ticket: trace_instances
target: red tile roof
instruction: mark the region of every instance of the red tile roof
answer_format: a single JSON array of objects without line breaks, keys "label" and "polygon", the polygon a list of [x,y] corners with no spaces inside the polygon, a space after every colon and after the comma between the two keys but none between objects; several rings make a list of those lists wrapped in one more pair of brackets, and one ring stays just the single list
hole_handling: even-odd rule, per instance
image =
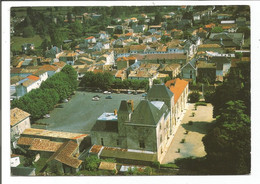
[{"label": "red tile roof", "polygon": [[177,79],[171,80],[166,82],[165,84],[171,91],[172,92],[174,93],[174,104],[176,104],[179,98],[185,89],[188,84],[188,82],[184,80],[182,80],[178,78]]},{"label": "red tile roof", "polygon": [[50,71],[54,71],[58,70],[58,67],[51,65],[44,65],[38,69],[41,69],[39,70]]},{"label": "red tile roof", "polygon": [[28,77],[27,75],[27,78],[32,80],[36,81],[40,79],[39,77],[33,75],[29,75]]},{"label": "red tile roof", "polygon": [[89,40],[95,38],[94,36],[89,36],[91,37],[85,38],[85,39]]}]

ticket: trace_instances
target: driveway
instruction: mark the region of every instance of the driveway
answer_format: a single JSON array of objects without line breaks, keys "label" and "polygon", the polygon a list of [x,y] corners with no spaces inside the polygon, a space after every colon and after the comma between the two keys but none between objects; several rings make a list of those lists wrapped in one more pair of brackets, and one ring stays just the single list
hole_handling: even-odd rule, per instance
[{"label": "driveway", "polygon": [[[91,128],[95,123],[98,117],[105,112],[113,112],[116,108],[118,111],[122,99],[123,100],[130,100],[130,99],[134,100],[134,106],[136,107],[141,100],[145,98],[140,94],[136,95],[130,94],[113,94],[115,93],[110,94],[96,93],[80,91],[77,91],[75,95],[71,99],[68,103],[63,103],[63,108],[56,108],[50,112],[50,118],[37,120],[37,123],[43,123],[48,125],[40,127],[34,125],[31,127],[40,128],[45,128],[49,130],[62,131],[81,133],[90,133]],[[92,97],[96,95],[102,96],[99,101],[92,101]],[[105,99],[107,95],[112,96],[112,99]]]},{"label": "driveway", "polygon": [[[214,120],[212,117],[213,113],[213,108],[211,104],[207,104],[207,106],[198,106],[196,111],[194,108],[194,104],[189,104],[188,108],[185,115],[184,116],[182,122],[177,131],[162,162],[162,163],[166,163],[173,162],[177,158],[182,158],[191,156],[200,157],[205,156],[206,154],[202,140],[202,139],[206,133],[210,130],[213,124]],[[193,121],[193,125],[189,125],[188,121]],[[195,112],[195,116],[193,118],[192,116],[192,112]],[[181,143],[182,139],[186,139],[184,143]],[[177,150],[180,149],[179,153],[178,154]],[[187,135],[186,131],[189,131]]]}]

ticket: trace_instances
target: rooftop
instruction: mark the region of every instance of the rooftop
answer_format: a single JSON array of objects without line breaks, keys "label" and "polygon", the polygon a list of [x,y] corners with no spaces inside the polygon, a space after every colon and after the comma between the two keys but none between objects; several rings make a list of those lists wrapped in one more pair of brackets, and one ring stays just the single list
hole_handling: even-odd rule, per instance
[{"label": "rooftop", "polygon": [[30,116],[30,114],[18,108],[13,108],[15,109],[11,109],[10,116],[11,126],[13,126],[25,119]]},{"label": "rooftop", "polygon": [[110,171],[116,170],[116,166],[117,164],[116,163],[108,162],[101,162],[99,166],[99,169],[104,170],[112,170]]},{"label": "rooftop", "polygon": [[73,153],[75,152],[78,147],[77,143],[76,143],[72,141],[70,141],[63,143],[60,147],[47,161],[48,162],[49,162],[53,160],[56,160],[62,163],[72,167],[74,168],[78,168],[81,165],[82,161],[77,159],[78,158],[73,157]]},{"label": "rooftop", "polygon": [[59,138],[70,139],[72,140],[81,138],[86,137],[89,135],[87,134],[83,134],[67,132],[61,132],[48,130],[40,129],[29,128],[29,129],[24,130],[23,135],[30,135],[46,137],[52,137]]},{"label": "rooftop", "polygon": [[179,98],[185,89],[188,84],[188,82],[184,80],[182,80],[178,78],[177,79],[171,80],[166,82],[165,84],[170,90],[174,95],[174,104],[176,104]]},{"label": "rooftop", "polygon": [[152,104],[160,110],[164,104],[164,102],[162,101],[151,101]]}]

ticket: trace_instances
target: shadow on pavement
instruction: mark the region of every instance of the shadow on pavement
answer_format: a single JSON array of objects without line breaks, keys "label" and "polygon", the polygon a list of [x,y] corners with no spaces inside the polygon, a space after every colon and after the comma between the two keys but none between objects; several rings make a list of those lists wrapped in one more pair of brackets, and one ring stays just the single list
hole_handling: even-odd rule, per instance
[{"label": "shadow on pavement", "polygon": [[207,132],[213,128],[214,128],[215,122],[215,120],[211,122],[202,122],[196,121],[198,122],[193,122],[192,125],[188,124],[182,124],[182,127],[188,131],[197,132],[202,134],[206,134]]}]

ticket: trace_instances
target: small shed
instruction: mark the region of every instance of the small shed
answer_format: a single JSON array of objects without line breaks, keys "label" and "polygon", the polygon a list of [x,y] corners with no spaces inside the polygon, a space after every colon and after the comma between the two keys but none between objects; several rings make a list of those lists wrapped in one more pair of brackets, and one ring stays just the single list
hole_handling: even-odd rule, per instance
[{"label": "small shed", "polygon": [[117,172],[116,163],[108,162],[101,162],[99,166],[99,170],[105,170],[112,171],[116,171],[117,174]]}]

